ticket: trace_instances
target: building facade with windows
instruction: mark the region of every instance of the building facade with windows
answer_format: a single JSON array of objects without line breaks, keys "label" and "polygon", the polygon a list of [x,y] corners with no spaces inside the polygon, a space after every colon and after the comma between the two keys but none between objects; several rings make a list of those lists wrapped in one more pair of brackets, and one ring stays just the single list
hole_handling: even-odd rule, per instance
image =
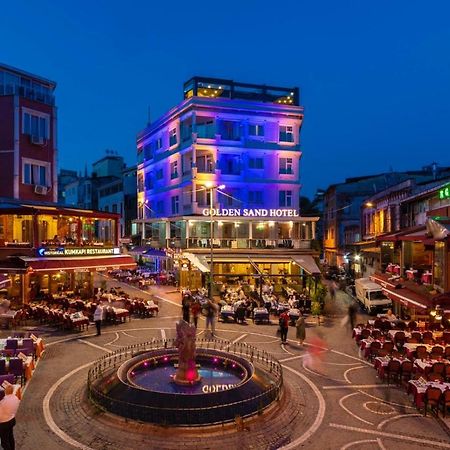
[{"label": "building facade with windows", "polygon": [[56,87],[56,83],[41,77],[0,63],[0,165],[2,169],[2,175],[0,179],[0,196],[23,200],[46,201],[56,202],[58,194],[57,185],[57,115],[54,92]]},{"label": "building facade with windows", "polygon": [[[318,218],[301,218],[298,207],[300,192],[300,131],[303,119],[303,108],[299,105],[299,88],[285,88],[241,83],[218,79],[195,77],[184,84],[184,100],[141,132],[137,140],[138,164],[137,174],[138,196],[138,220],[142,241],[154,248],[170,248],[199,256],[208,264],[211,257],[211,247],[214,253],[214,274],[251,274],[255,269],[277,274],[291,271],[292,260],[288,255],[310,254],[312,265],[311,242],[315,237],[315,224]],[[231,263],[238,256],[247,255],[240,265]],[[259,264],[251,256],[260,253]],[[207,264],[198,264],[205,269]]]}]

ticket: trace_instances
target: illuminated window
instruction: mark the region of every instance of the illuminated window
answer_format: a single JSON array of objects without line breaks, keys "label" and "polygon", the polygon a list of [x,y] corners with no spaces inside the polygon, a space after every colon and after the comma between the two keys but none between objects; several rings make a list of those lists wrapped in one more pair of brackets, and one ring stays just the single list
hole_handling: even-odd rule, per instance
[{"label": "illuminated window", "polygon": [[169,135],[169,146],[171,147],[177,144],[177,135],[176,128],[170,130]]},{"label": "illuminated window", "polygon": [[264,135],[264,125],[258,124],[250,124],[249,127],[249,135],[252,136],[263,137]]},{"label": "illuminated window", "polygon": [[171,179],[177,178],[178,176],[178,161],[175,161],[170,164],[171,169]]},{"label": "illuminated window", "polygon": [[294,142],[293,126],[286,126],[280,125],[279,130],[279,141],[282,142]]},{"label": "illuminated window", "polygon": [[280,158],[279,161],[279,174],[293,174],[293,162],[292,158]]},{"label": "illuminated window", "polygon": [[291,207],[292,205],[292,191],[288,190],[283,190],[279,191],[279,206],[282,207]]}]

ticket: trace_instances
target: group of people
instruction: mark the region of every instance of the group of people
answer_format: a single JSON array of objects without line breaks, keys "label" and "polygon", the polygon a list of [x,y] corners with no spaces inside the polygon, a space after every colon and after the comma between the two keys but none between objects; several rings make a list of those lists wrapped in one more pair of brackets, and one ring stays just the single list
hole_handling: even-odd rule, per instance
[{"label": "group of people", "polygon": [[[279,323],[281,339],[282,344],[287,342],[287,334],[288,336],[290,318],[288,312],[289,311],[285,311],[280,314]],[[296,331],[296,337],[298,341],[298,345],[302,345],[306,337],[306,324],[304,316],[301,313],[295,323]]]},{"label": "group of people", "polygon": [[[211,299],[202,298],[198,295],[193,295],[188,289],[182,292],[182,316],[184,321],[191,324],[191,318],[195,328],[198,328],[198,321],[200,314],[204,314],[206,322],[205,331],[210,330],[211,336],[215,336],[215,322],[218,310],[218,305],[214,303]],[[199,300],[202,299],[202,302]]]}]

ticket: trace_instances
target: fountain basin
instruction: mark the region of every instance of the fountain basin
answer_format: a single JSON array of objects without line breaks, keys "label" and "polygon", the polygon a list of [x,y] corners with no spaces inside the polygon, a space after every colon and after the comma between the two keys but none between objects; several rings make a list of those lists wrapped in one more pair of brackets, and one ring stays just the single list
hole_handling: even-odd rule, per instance
[{"label": "fountain basin", "polygon": [[92,401],[98,406],[112,413],[131,419],[158,424],[185,425],[207,425],[234,421],[237,416],[244,417],[260,412],[279,396],[281,385],[279,372],[273,374],[256,361],[252,362],[241,356],[226,351],[206,348],[198,348],[196,358],[197,368],[201,376],[200,382],[189,385],[179,385],[170,378],[175,374],[178,355],[177,348],[162,348],[137,353],[117,366],[105,367],[99,375],[89,378],[89,394]]}]

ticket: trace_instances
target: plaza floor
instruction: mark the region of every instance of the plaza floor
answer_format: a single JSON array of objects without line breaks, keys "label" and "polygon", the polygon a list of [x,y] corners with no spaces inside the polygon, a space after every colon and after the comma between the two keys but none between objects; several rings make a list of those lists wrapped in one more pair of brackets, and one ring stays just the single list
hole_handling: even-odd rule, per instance
[{"label": "plaza floor", "polygon": [[[48,346],[27,387],[17,417],[15,432],[18,449],[29,450],[78,449],[193,449],[230,450],[262,449],[266,450],[307,448],[312,449],[401,449],[450,448],[450,432],[444,423],[431,416],[423,417],[413,406],[402,388],[382,385],[372,366],[359,356],[349,329],[341,326],[341,318],[346,309],[347,295],[339,291],[336,303],[330,307],[332,315],[319,327],[312,318],[308,320],[306,346],[298,346],[295,337],[295,328],[290,328],[287,344],[282,346],[276,333],[278,325],[246,325],[217,323],[217,336],[232,342],[246,342],[272,353],[281,363],[284,370],[285,392],[278,404],[262,415],[246,422],[243,430],[233,425],[203,429],[177,429],[127,421],[98,410],[87,401],[86,394],[87,371],[92,363],[106,352],[146,340],[174,337],[175,323],[181,316],[180,294],[171,287],[153,288],[153,294],[159,298],[160,312],[158,318],[134,319],[124,324],[104,327],[101,337],[95,336],[94,326],[82,333],[64,334],[42,327],[42,332]],[[123,285],[133,295],[145,296],[132,287]],[[204,321],[200,321],[199,334],[204,335]],[[108,285],[117,286],[121,283],[108,279]]]}]

